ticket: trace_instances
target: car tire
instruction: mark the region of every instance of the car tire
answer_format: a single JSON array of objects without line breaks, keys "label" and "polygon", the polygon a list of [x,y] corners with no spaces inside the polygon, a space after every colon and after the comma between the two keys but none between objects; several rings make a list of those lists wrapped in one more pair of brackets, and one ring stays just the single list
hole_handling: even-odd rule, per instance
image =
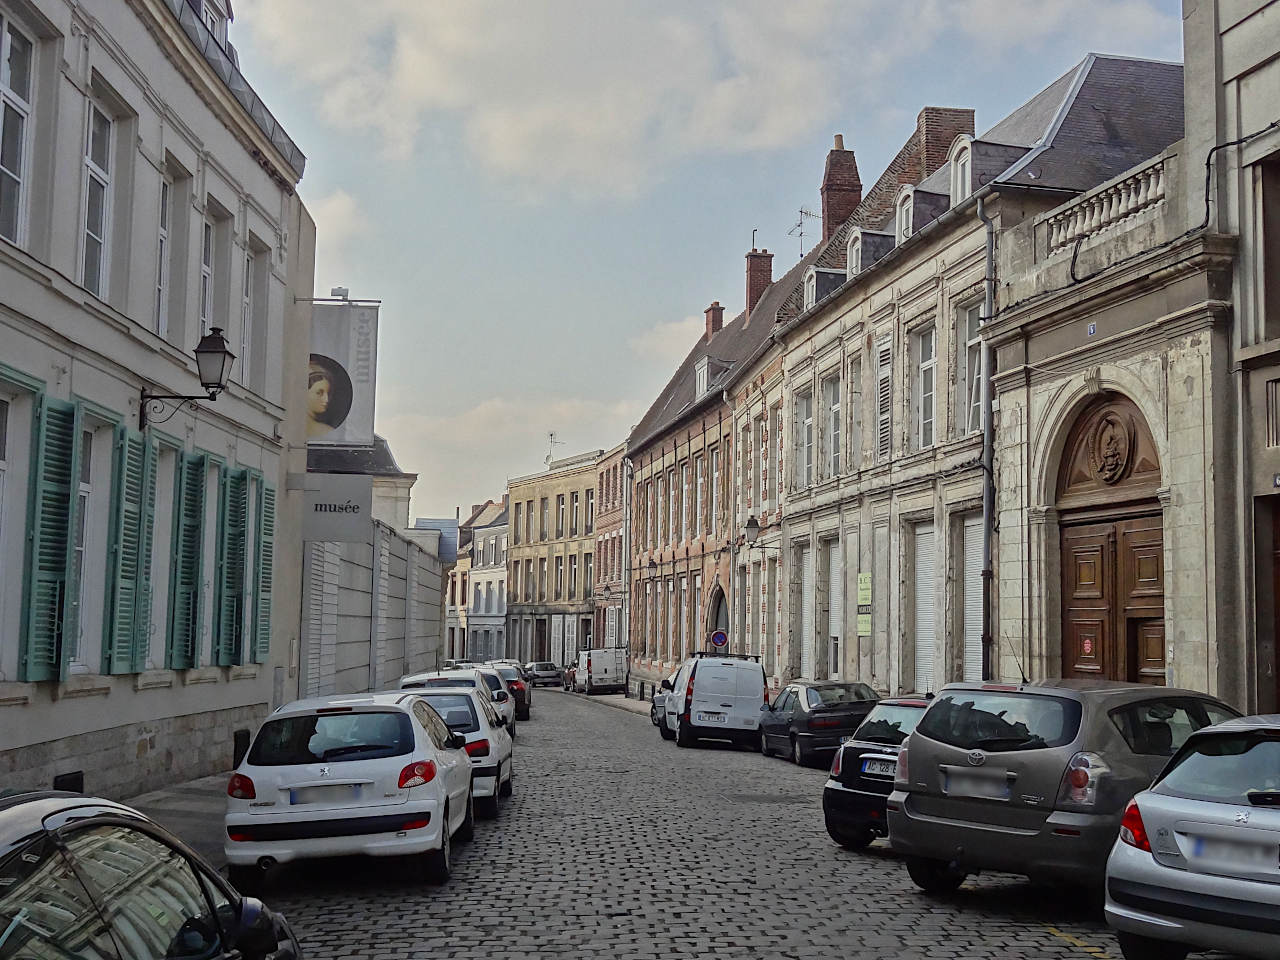
[{"label": "car tire", "polygon": [[870,845],[874,838],[874,832],[869,828],[865,828],[860,831],[852,832],[835,827],[828,823],[826,829],[832,840],[844,849],[852,851],[861,851]]},{"label": "car tire", "polygon": [[697,742],[697,738],[692,734],[687,725],[678,721],[675,736],[675,740],[678,747],[686,748],[691,747]]},{"label": "car tire", "polygon": [[672,731],[669,728],[664,717],[659,725],[659,731],[662,739],[669,741],[676,739],[676,734]]},{"label": "car tire", "polygon": [[261,893],[265,885],[265,871],[255,865],[234,865],[228,865],[228,879],[232,886],[244,896],[256,896]]},{"label": "car tire", "polygon": [[759,751],[763,757],[768,757],[772,756],[773,752],[769,746],[767,740],[767,736],[764,730],[760,729],[759,746]]},{"label": "car tire", "polygon": [[793,735],[791,739],[791,760],[798,766],[808,766],[810,761],[810,754],[801,743],[798,738]]},{"label": "car tire", "polygon": [[448,812],[447,807],[444,814],[444,823],[441,835],[441,847],[434,850],[429,850],[422,854],[422,870],[424,879],[429,883],[435,885],[442,885],[449,880],[451,873],[451,840],[448,827]]},{"label": "car tire", "polygon": [[656,708],[656,705],[651,705],[650,716],[651,723],[655,726],[658,726],[658,720]]},{"label": "car tire", "polygon": [[915,857],[908,857],[906,863],[909,875],[914,883],[928,894],[942,894],[954,892],[963,883],[967,876],[965,872],[946,861],[929,858]]},{"label": "car tire", "polygon": [[1117,930],[1116,934],[1123,957],[1127,960],[1185,960],[1190,950],[1168,941],[1150,938]]},{"label": "car tire", "polygon": [[500,802],[499,795],[501,791],[500,787],[498,792],[491,796],[478,798],[477,805],[477,812],[483,818],[489,820],[495,819],[499,816],[500,810]]},{"label": "car tire", "polygon": [[513,772],[509,767],[507,779],[503,783],[499,789],[500,796],[509,797],[513,794]]},{"label": "car tire", "polygon": [[465,841],[469,841],[474,838],[475,828],[475,806],[473,794],[468,793],[466,809],[466,814],[456,833],[456,837],[460,840]]}]

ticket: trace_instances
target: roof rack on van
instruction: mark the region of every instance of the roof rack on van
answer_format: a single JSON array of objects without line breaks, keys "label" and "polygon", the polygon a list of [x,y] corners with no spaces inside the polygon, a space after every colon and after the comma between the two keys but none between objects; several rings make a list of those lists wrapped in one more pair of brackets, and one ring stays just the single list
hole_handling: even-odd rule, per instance
[{"label": "roof rack on van", "polygon": [[746,654],[721,652],[713,650],[706,651],[694,651],[691,655],[695,658],[703,657],[723,659],[725,658],[734,659],[739,659],[757,662],[760,662],[760,656]]}]

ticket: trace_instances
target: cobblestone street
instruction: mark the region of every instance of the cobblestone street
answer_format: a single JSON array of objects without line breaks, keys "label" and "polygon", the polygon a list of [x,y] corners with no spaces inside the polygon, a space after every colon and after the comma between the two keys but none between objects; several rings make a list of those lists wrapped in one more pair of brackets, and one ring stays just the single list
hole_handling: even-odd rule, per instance
[{"label": "cobblestone street", "polygon": [[1015,878],[988,875],[968,882],[956,896],[937,900],[920,893],[882,840],[864,854],[845,853],[829,841],[823,826],[820,795],[826,773],[742,750],[707,746],[687,751],[661,740],[647,718],[555,691],[538,690],[532,720],[519,726],[516,791],[496,821],[479,821],[474,841],[456,846],[454,877],[444,889],[420,885],[402,863],[392,861],[330,862],[281,872],[266,899],[284,909],[302,938],[308,958],[528,957],[537,956],[632,958],[997,958],[1120,957],[1099,916],[1075,892],[1035,887]]}]

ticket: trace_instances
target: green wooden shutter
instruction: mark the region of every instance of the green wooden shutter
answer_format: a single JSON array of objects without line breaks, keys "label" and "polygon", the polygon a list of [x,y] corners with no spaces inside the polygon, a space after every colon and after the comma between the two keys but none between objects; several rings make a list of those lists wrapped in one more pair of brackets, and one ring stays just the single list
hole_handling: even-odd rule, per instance
[{"label": "green wooden shutter", "polygon": [[218,666],[229,666],[244,661],[243,629],[248,496],[248,471],[224,469],[220,473],[220,543],[218,553],[215,650]]},{"label": "green wooden shutter", "polygon": [[75,578],[74,551],[81,420],[78,406],[41,395],[38,403],[34,433],[27,534],[23,634],[18,679],[28,682],[59,680],[65,676],[69,650],[66,639],[74,636],[78,626],[78,585]]},{"label": "green wooden shutter", "polygon": [[158,457],[159,449],[149,434],[144,440],[144,459],[138,570],[138,588],[135,605],[135,628],[132,655],[132,672],[141,672],[146,669],[146,662],[150,647],[151,631],[151,618],[154,590],[152,574]]},{"label": "green wooden shutter", "polygon": [[276,496],[274,487],[264,484],[260,488],[257,523],[256,586],[255,593],[256,605],[252,651],[252,660],[256,663],[266,662],[270,648],[270,644],[273,580],[275,513]]},{"label": "green wooden shutter", "polygon": [[110,537],[107,556],[108,570],[104,620],[103,673],[108,674],[130,673],[134,667],[138,628],[138,596],[140,591],[147,446],[143,436],[119,425],[116,429]]},{"label": "green wooden shutter", "polygon": [[198,646],[202,614],[203,540],[207,473],[207,462],[204,455],[183,453],[179,458],[177,473],[177,490],[174,507],[174,553],[171,565],[169,636],[166,665],[171,669],[188,669],[198,665]]}]

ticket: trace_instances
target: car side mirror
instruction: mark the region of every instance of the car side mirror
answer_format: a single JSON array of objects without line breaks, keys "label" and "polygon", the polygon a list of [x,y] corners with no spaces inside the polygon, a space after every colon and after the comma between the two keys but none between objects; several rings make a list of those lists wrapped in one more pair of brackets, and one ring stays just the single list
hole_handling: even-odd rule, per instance
[{"label": "car side mirror", "polygon": [[[276,956],[280,946],[276,917],[260,900],[252,897],[242,897],[235,909],[235,923],[231,938],[236,948],[243,956],[252,960]],[[288,959],[297,955],[292,952],[288,952]]]},{"label": "car side mirror", "polygon": [[500,703],[505,702],[510,698],[506,691],[500,691],[502,690],[494,692],[494,701]]},{"label": "car side mirror", "polygon": [[769,702],[764,702],[761,706],[761,712],[764,712],[772,710],[772,706]]},{"label": "car side mirror", "polygon": [[461,734],[455,733],[451,733],[446,739],[445,743],[448,748],[453,749],[463,749],[466,745],[466,738]]}]

